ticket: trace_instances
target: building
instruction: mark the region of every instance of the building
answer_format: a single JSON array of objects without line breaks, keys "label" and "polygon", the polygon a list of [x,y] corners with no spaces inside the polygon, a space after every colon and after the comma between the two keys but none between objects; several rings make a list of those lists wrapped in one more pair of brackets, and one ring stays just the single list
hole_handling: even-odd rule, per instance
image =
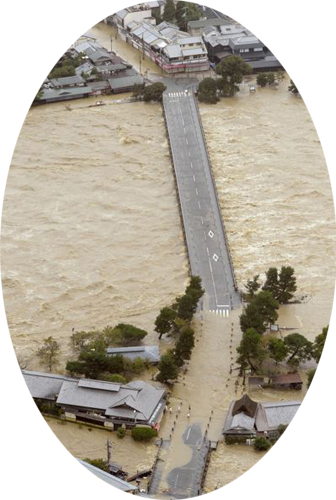
[{"label": "building", "polygon": [[77,87],[81,87],[85,86],[85,80],[79,75],[73,75],[75,76],[62,77],[54,79],[51,79],[50,81],[53,87],[57,89],[62,88]]},{"label": "building", "polygon": [[244,444],[250,444],[255,437],[262,436],[272,439],[279,437],[279,426],[283,425],[287,425],[291,422],[300,406],[301,402],[297,401],[285,401],[273,403],[259,403],[252,400],[248,395],[245,395],[239,400],[231,402],[226,418],[223,430],[224,437],[227,444],[237,443]]},{"label": "building", "polygon": [[55,88],[43,88],[39,99],[37,103],[41,104],[71,100],[84,98],[90,96],[92,92],[92,87],[85,85],[87,86],[53,89]]},{"label": "building", "polygon": [[137,85],[144,85],[144,81],[142,77],[140,75],[136,74],[136,75],[117,77],[119,78],[110,79],[108,80],[112,93],[118,93],[129,92],[133,90],[136,84]]},{"label": "building", "polygon": [[45,402],[52,403],[57,407],[62,409],[66,419],[73,421],[79,421],[91,423],[112,429],[122,426],[130,428],[140,424],[155,427],[159,426],[165,403],[164,398],[166,391],[162,389],[158,389],[142,381],[133,381],[127,384],[123,384],[80,378],[82,379],[47,373],[29,371],[23,370],[24,379],[32,396],[37,403]]},{"label": "building", "polygon": [[187,25],[187,30],[190,35],[195,36],[202,36],[202,35],[204,28],[211,26],[214,27],[219,27],[228,24],[232,24],[233,21],[229,18],[227,17],[226,19],[220,18],[216,18],[202,19],[193,21],[189,21]]},{"label": "building", "polygon": [[208,59],[206,47],[203,41],[202,37],[191,37],[186,33],[180,30],[176,25],[167,22],[163,22],[156,26],[144,21],[140,23],[131,22],[128,26],[126,37],[127,42],[158,65],[169,74],[197,72],[201,71],[208,70],[210,66]]},{"label": "building", "polygon": [[133,361],[138,358],[142,359],[143,361],[147,361],[152,364],[157,364],[160,360],[160,354],[158,346],[154,345],[155,346],[147,346],[129,347],[111,348],[107,348],[107,353],[110,355],[121,355]]},{"label": "building", "polygon": [[128,25],[132,22],[141,22],[147,19],[152,18],[152,12],[150,7],[146,3],[142,3],[119,11],[112,16],[116,25],[121,28],[126,29]]},{"label": "building", "polygon": [[80,459],[77,459],[79,463],[80,463],[88,470],[100,479],[114,487],[122,491],[127,492],[134,494],[138,491],[137,487],[120,478],[105,471]]},{"label": "building", "polygon": [[299,374],[297,373],[293,373],[291,374],[284,374],[270,377],[269,383],[272,387],[283,388],[293,389],[297,390],[301,390],[302,388],[302,380]]}]

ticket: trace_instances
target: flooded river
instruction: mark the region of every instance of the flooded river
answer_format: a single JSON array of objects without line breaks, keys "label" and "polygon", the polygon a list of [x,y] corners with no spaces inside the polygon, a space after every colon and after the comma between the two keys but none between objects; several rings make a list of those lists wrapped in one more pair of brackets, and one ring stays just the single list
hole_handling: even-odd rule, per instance
[{"label": "flooded river", "polygon": [[[152,323],[160,308],[170,303],[186,286],[188,269],[168,148],[160,106],[141,103],[113,104],[116,98],[104,97],[109,106],[89,109],[90,99],[74,102],[70,112],[63,103],[31,108],[20,135],[10,169],[4,201],[2,225],[2,274],[4,299],[9,327],[17,355],[26,360],[30,369],[39,368],[35,354],[43,339],[51,334],[60,343],[62,351],[60,371],[69,355],[69,337],[73,327],[78,330],[130,322],[149,331],[146,343],[157,342]],[[319,139],[303,101],[287,92],[288,78],[277,89],[259,89],[252,95],[244,85],[236,98],[223,100],[215,106],[201,105],[201,112],[239,286],[270,266],[293,265],[298,281],[298,297],[305,296],[304,303],[281,308],[279,322],[283,326],[292,326],[312,339],[329,323],[336,268],[334,210],[330,182]],[[242,391],[229,376],[229,348],[234,352],[241,335],[237,329],[232,345],[223,335],[223,322],[209,315],[204,318],[203,330],[198,326],[198,340],[188,372],[175,388],[173,404],[183,401],[192,405],[192,417],[205,422],[213,408],[215,435],[221,427],[230,401]],[[206,487],[208,491],[239,476],[261,457],[252,450],[241,451],[239,446],[228,449],[222,443],[213,456]],[[79,457],[105,457],[105,431],[79,429],[73,424],[63,425],[51,420],[49,424],[68,449]],[[130,472],[142,461],[147,466],[152,457],[152,447],[143,455],[139,447],[132,459],[120,449],[119,459]],[[113,49],[139,68],[139,53],[119,40],[113,40]],[[109,48],[111,28],[101,25],[90,31]],[[294,398],[293,393],[257,393],[256,399]],[[153,64],[146,60],[150,72],[159,72]],[[199,393],[205,395],[203,403],[199,402]]]}]

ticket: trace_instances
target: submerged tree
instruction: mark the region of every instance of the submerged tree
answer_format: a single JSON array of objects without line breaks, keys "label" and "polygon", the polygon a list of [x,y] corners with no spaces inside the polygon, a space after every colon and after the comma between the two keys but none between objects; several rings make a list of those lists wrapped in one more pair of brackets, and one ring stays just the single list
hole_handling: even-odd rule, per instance
[{"label": "submerged tree", "polygon": [[217,95],[217,85],[216,80],[210,77],[206,78],[205,78],[199,83],[198,90],[198,98],[200,102],[210,103],[215,104],[217,103],[219,99]]},{"label": "submerged tree", "polygon": [[259,291],[246,307],[240,317],[240,325],[243,332],[244,332],[249,328],[253,328],[260,334],[264,333],[269,325],[274,324],[278,317],[277,310],[280,304],[274,298],[271,292],[267,291]]},{"label": "submerged tree", "polygon": [[277,364],[285,360],[288,354],[288,348],[282,339],[278,338],[271,338],[268,343],[267,346],[270,358],[274,360]]},{"label": "submerged tree", "polygon": [[289,91],[295,94],[299,94],[299,91],[294,83],[292,79],[290,79],[290,85],[288,87],[288,91]]},{"label": "submerged tree", "polygon": [[329,326],[325,327],[324,327],[321,334],[317,335],[313,344],[312,351],[312,356],[314,360],[318,363],[319,363],[325,343],[325,342],[327,335]]},{"label": "submerged tree", "polygon": [[51,336],[50,337],[43,339],[43,346],[39,348],[37,354],[40,359],[41,363],[47,367],[49,371],[52,371],[52,368],[58,363],[58,359],[60,347],[57,341]]},{"label": "submerged tree", "polygon": [[253,328],[248,328],[245,332],[239,346],[237,347],[237,351],[239,355],[237,362],[240,366],[242,370],[249,366],[254,372],[258,369],[262,362],[265,358],[267,354],[261,339],[262,339],[261,335]]},{"label": "submerged tree", "polygon": [[162,382],[166,382],[170,380],[175,380],[178,375],[178,369],[173,351],[168,351],[167,353],[161,356],[161,359],[158,365],[159,373],[156,377],[158,381]]},{"label": "submerged tree", "polygon": [[311,359],[312,355],[312,343],[302,335],[298,333],[293,333],[285,336],[284,342],[287,348],[290,355],[287,362],[290,364],[297,365],[307,360]]},{"label": "submerged tree", "polygon": [[221,78],[217,82],[218,88],[223,96],[234,96],[239,90],[239,85],[242,81],[244,75],[250,74],[252,70],[251,66],[242,59],[242,57],[236,55],[232,55],[223,59],[216,67],[216,72]]}]

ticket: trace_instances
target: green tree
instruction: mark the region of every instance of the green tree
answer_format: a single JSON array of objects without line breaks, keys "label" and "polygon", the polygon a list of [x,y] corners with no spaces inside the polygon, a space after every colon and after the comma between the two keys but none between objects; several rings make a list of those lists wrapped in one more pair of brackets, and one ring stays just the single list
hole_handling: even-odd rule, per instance
[{"label": "green tree", "polygon": [[285,336],[284,342],[288,349],[290,356],[287,362],[290,364],[297,365],[307,360],[311,359],[312,355],[312,343],[302,335],[298,333],[293,333]]},{"label": "green tree", "polygon": [[209,78],[205,78],[199,83],[198,90],[198,98],[200,102],[211,103],[215,104],[216,103],[217,103],[219,99],[217,95],[217,85],[216,81],[212,78],[208,77]]},{"label": "green tree", "polygon": [[276,363],[277,364],[285,360],[288,354],[288,349],[286,345],[282,339],[273,337],[269,341],[267,345],[267,347],[269,354],[270,358],[272,358]]},{"label": "green tree", "polygon": [[71,346],[74,351],[80,351],[88,342],[93,340],[98,334],[98,332],[96,331],[75,331],[71,336]]},{"label": "green tree", "polygon": [[107,460],[101,459],[91,459],[85,458],[84,461],[106,472],[108,472],[108,467]]},{"label": "green tree", "polygon": [[174,321],[177,315],[177,312],[173,309],[169,307],[165,307],[160,310],[160,312],[155,321],[155,331],[159,333],[159,338],[161,338],[163,334],[169,333],[173,329],[174,323]]},{"label": "green tree", "polygon": [[279,275],[277,296],[275,298],[278,300],[280,304],[287,304],[292,297],[293,299],[294,293],[297,289],[296,282],[296,278],[294,275],[294,269],[290,266],[282,266]]},{"label": "green tree", "polygon": [[261,339],[261,335],[254,328],[248,328],[243,335],[243,336],[239,346],[237,347],[237,351],[239,355],[237,362],[240,366],[242,370],[250,366],[255,372],[265,358],[267,354]]},{"label": "green tree", "polygon": [[114,330],[120,332],[122,345],[127,346],[137,345],[138,343],[142,341],[144,337],[148,334],[146,331],[136,327],[130,324],[125,324],[121,323],[116,326]]},{"label": "green tree", "polygon": [[194,335],[194,331],[191,327],[187,327],[182,329],[178,340],[175,347],[175,359],[178,366],[182,365],[184,360],[190,359],[192,350],[195,344]]},{"label": "green tree", "polygon": [[243,81],[243,76],[249,74],[252,70],[251,66],[244,61],[240,56],[232,55],[223,59],[216,67],[216,73],[221,77],[218,81],[218,87],[221,92],[223,96],[234,96],[239,90],[239,84]]},{"label": "green tree", "polygon": [[178,297],[173,307],[177,312],[177,316],[188,321],[191,321],[195,312],[196,312],[198,300],[198,295],[197,291],[191,290],[188,294],[184,294],[182,297]]},{"label": "green tree", "polygon": [[325,343],[325,342],[327,335],[329,326],[323,328],[322,333],[316,336],[312,349],[312,356],[314,360],[318,363],[319,363]]},{"label": "green tree", "polygon": [[246,285],[244,285],[245,289],[246,289],[247,293],[244,294],[244,298],[249,301],[255,297],[256,292],[260,289],[261,285],[259,281],[259,275],[255,275],[253,278],[247,281]]},{"label": "green tree", "polygon": [[261,86],[262,87],[266,87],[268,81],[266,73],[259,73],[256,80],[257,84]]},{"label": "green tree", "polygon": [[167,0],[165,5],[164,7],[163,16],[162,16],[164,21],[172,22],[175,20],[175,16],[176,10],[175,5],[173,0]]},{"label": "green tree", "polygon": [[131,432],[132,438],[136,441],[147,441],[157,436],[157,431],[154,429],[150,427],[142,426],[138,426],[133,428]]},{"label": "green tree", "polygon": [[274,72],[270,72],[266,74],[267,79],[267,83],[270,85],[274,83],[275,81],[275,76]]},{"label": "green tree", "polygon": [[176,14],[175,12],[176,23],[180,30],[187,31],[187,26],[189,21],[198,20],[202,15],[202,14],[197,4],[192,3],[183,1],[178,1],[176,5]]},{"label": "green tree", "polygon": [[294,83],[292,79],[290,79],[290,85],[288,87],[288,91],[289,91],[295,94],[299,94],[299,91]]},{"label": "green tree", "polygon": [[254,445],[254,449],[257,451],[266,451],[270,448],[271,444],[270,444],[269,440],[262,436],[258,436],[255,438]]},{"label": "green tree", "polygon": [[157,376],[157,380],[161,382],[166,382],[169,380],[175,380],[178,375],[178,368],[176,364],[174,353],[172,351],[168,351],[167,353],[161,356],[161,359],[158,365],[159,373]]},{"label": "green tree", "polygon": [[260,334],[264,333],[269,325],[274,323],[278,317],[277,311],[279,304],[274,298],[270,291],[260,291],[250,302],[245,308],[240,317],[240,325],[243,332],[244,332],[249,328],[253,328]]},{"label": "green tree", "polygon": [[166,90],[166,86],[161,82],[156,82],[152,84],[145,87],[143,91],[143,98],[145,102],[155,101],[160,102],[162,101],[162,95],[165,90]]},{"label": "green tree", "polygon": [[316,372],[316,369],[317,368],[313,369],[308,372],[307,387],[308,388],[309,388],[311,384]]},{"label": "green tree", "polygon": [[279,279],[278,275],[278,271],[276,267],[270,267],[266,273],[266,279],[264,284],[262,288],[262,290],[271,292],[274,298],[277,299],[278,295],[278,283]]},{"label": "green tree", "polygon": [[53,368],[58,362],[60,347],[57,341],[51,336],[47,337],[49,338],[44,338],[42,347],[38,348],[37,355],[40,359],[41,364],[47,367],[50,372]]}]

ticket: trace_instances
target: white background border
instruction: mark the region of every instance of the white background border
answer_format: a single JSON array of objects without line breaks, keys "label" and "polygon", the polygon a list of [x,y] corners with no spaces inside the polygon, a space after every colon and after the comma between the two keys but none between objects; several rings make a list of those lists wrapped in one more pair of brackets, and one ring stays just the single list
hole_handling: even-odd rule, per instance
[{"label": "white background border", "polygon": [[[0,81],[2,135],[0,183],[2,200],[9,166],[17,138],[29,107],[42,81],[59,58],[75,39],[106,16],[132,3],[127,1],[24,0],[1,3],[2,75]],[[85,500],[99,497],[130,498],[97,479],[76,462],[55,437],[36,409],[20,374],[9,335],[2,301],[0,301],[1,323],[1,476],[0,491],[8,498],[34,500],[79,498]],[[212,0],[204,3],[229,15],[247,27],[267,45],[283,64],[299,88],[312,117],[322,143],[334,191],[335,187],[335,99],[334,95],[335,67],[334,55],[335,51],[333,4],[330,0],[322,0],[317,3],[304,1],[234,0],[223,2]],[[334,318],[332,318],[325,350],[315,379],[298,415],[277,445],[251,470],[229,485],[211,494],[213,499],[231,495],[236,499],[292,499],[296,497],[307,500],[333,496],[335,452],[335,385],[332,379],[335,360]]]}]

